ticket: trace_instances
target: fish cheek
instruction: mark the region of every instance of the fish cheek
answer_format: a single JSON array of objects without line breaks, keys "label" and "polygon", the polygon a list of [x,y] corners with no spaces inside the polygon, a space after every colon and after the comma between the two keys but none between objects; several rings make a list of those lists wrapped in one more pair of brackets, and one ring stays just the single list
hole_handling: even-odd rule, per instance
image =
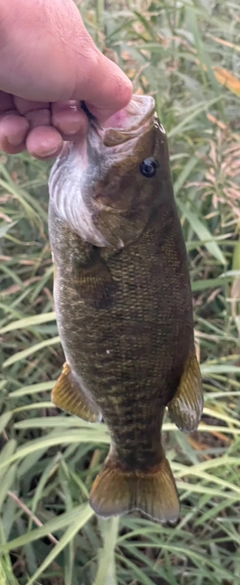
[{"label": "fish cheek", "polygon": [[120,178],[118,182],[113,180],[108,189],[108,206],[100,212],[96,221],[96,227],[113,247],[118,250],[134,242],[141,234],[144,230],[155,208],[158,204],[158,185],[155,179],[148,180],[141,175],[138,169],[132,176],[127,175]]},{"label": "fish cheek", "polygon": [[74,287],[82,300],[92,308],[106,310],[111,308],[115,303],[115,298],[118,288],[118,284],[114,280],[105,262],[101,257],[101,249],[95,246],[89,246],[89,255],[86,261],[81,261],[76,257],[73,258],[72,263],[72,274]]}]

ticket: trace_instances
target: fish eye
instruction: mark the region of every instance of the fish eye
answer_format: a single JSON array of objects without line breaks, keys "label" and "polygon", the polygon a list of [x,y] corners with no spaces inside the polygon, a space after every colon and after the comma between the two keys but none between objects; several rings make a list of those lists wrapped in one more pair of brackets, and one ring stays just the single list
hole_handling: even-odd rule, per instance
[{"label": "fish eye", "polygon": [[159,164],[154,157],[150,157],[143,160],[140,165],[140,171],[145,177],[149,178],[153,177],[156,173]]}]

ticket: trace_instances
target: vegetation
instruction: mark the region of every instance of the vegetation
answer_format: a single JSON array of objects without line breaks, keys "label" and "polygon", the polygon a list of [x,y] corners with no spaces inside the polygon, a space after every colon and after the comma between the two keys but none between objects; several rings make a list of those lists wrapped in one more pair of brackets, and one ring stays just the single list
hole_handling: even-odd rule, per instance
[{"label": "vegetation", "polygon": [[240,521],[240,376],[240,212],[239,199],[240,177],[240,47],[239,43],[240,9],[238,0],[124,0],[103,2],[103,1],[81,3],[83,18],[96,42],[119,63],[133,81],[135,91],[151,93],[155,96],[158,112],[168,133],[175,192],[189,255],[194,304],[196,341],[205,387],[205,411],[198,431],[190,436],[182,435],[166,417],[164,428],[164,442],[175,476],[181,500],[181,520],[175,528],[159,525],[134,513],[113,521],[98,521],[87,503],[89,490],[108,450],[109,434],[103,423],[91,426],[78,419],[61,413],[50,403],[50,391],[61,369],[63,356],[55,322],[52,295],[52,268],[47,229],[47,181],[50,165],[33,159],[24,153],[11,158],[1,153],[0,162],[0,280],[1,391],[0,398],[0,495],[1,585],[112,585],[238,585],[240,581],[239,535]]}]

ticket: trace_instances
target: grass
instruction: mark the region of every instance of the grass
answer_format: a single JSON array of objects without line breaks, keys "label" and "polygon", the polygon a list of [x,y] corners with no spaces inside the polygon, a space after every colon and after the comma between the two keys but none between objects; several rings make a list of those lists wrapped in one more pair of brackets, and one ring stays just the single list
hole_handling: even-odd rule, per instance
[{"label": "grass", "polygon": [[238,585],[240,581],[239,537],[240,521],[240,421],[240,216],[239,199],[240,177],[240,128],[239,107],[240,87],[239,2],[227,0],[163,0],[159,2],[144,0],[123,1],[102,3],[83,2],[81,11],[90,32],[103,50],[114,58],[132,79],[135,90],[155,95],[158,112],[169,136],[172,170],[176,197],[189,256],[194,306],[196,343],[201,364],[205,390],[205,410],[199,431],[190,436],[183,435],[166,419],[164,427],[164,443],[173,469],[181,499],[181,520],[176,528],[161,526],[132,513],[108,525],[97,520],[87,503],[89,490],[108,449],[109,437],[105,424],[90,426],[75,418],[58,413],[50,401],[50,390],[61,369],[63,358],[53,311],[51,258],[47,230],[47,182],[50,166],[22,154],[14,157],[0,156],[0,272],[0,334],[1,338],[0,423],[0,538],[1,544],[0,585],[108,585],[189,585]]}]

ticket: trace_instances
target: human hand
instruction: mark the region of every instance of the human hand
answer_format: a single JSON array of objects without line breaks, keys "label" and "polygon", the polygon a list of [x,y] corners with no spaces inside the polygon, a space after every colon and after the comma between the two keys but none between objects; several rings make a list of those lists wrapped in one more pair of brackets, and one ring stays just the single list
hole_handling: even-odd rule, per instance
[{"label": "human hand", "polygon": [[0,0],[0,149],[10,154],[16,154],[26,149],[35,157],[45,159],[57,156],[62,148],[63,140],[73,140],[76,135],[86,135],[88,123],[87,117],[80,107],[79,101],[84,99],[89,110],[102,122],[126,105],[131,97],[131,83],[122,71],[99,51],[85,28],[78,10],[72,0],[7,0]]}]

